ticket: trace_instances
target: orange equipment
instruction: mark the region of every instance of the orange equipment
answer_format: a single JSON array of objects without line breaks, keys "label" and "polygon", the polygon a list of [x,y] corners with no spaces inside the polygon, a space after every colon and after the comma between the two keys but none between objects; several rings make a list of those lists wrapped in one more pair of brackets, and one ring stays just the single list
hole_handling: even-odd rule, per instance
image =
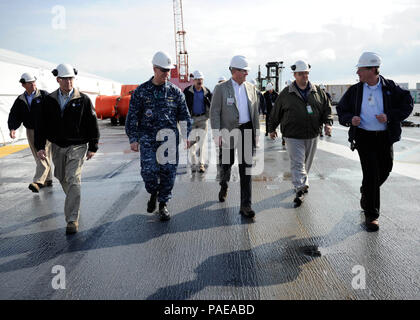
[{"label": "orange equipment", "polygon": [[138,85],[122,85],[121,90],[120,96],[112,96],[98,95],[96,99],[95,106],[96,114],[99,119],[106,119],[110,118],[113,125],[117,125],[118,121],[123,126],[128,112],[129,104],[132,92],[136,89]]}]

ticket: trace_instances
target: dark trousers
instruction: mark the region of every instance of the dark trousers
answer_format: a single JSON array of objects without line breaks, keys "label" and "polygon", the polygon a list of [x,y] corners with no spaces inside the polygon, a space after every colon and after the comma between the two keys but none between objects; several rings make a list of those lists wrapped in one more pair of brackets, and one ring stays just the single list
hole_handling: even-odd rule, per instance
[{"label": "dark trousers", "polygon": [[372,219],[377,219],[379,216],[380,202],[380,187],[386,180],[392,170],[393,162],[393,148],[389,141],[388,131],[368,131],[358,128],[355,135],[356,148],[359,154],[363,175],[361,191],[364,199],[365,213],[366,217]]},{"label": "dark trousers", "polygon": [[[252,200],[252,178],[250,174],[246,174],[246,168],[252,168],[252,160],[255,138],[253,133],[252,136],[252,146],[249,145],[249,141],[245,141],[246,136],[245,129],[252,130],[252,122],[247,122],[239,127],[241,134],[241,139],[238,139],[237,147],[224,148],[220,147],[219,152],[220,174],[220,185],[227,187],[231,174],[231,168],[235,161],[235,148],[238,152],[238,157],[240,181],[241,199],[241,207],[247,207],[251,206]],[[229,161],[226,162],[227,155],[223,156],[227,151],[229,154]],[[246,142],[248,145],[244,146]]]}]

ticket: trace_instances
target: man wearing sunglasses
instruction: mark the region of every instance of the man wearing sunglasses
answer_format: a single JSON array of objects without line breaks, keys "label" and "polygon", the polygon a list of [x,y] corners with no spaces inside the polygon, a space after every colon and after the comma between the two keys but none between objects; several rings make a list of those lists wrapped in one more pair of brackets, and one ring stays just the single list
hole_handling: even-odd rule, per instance
[{"label": "man wearing sunglasses", "polygon": [[219,152],[220,174],[220,184],[219,201],[223,202],[227,199],[228,184],[231,173],[231,168],[235,161],[235,148],[238,153],[238,159],[240,179],[240,190],[241,196],[240,213],[247,218],[253,218],[255,214],[251,207],[252,201],[252,184],[251,175],[249,171],[252,166],[252,158],[257,142],[257,130],[259,130],[259,97],[255,86],[245,80],[250,69],[247,59],[243,56],[234,56],[231,61],[229,69],[232,75],[231,79],[216,85],[211,103],[210,114],[211,125],[213,132],[213,137]]},{"label": "man wearing sunglasses", "polygon": [[393,162],[393,144],[401,139],[401,122],[409,116],[413,109],[413,100],[408,90],[402,89],[391,80],[386,79],[379,74],[379,68],[381,64],[380,56],[372,52],[364,52],[359,59],[357,72],[360,82],[350,87],[343,96],[337,107],[337,112],[340,124],[349,127],[349,140],[352,150],[356,149],[359,155],[363,174],[362,185],[360,189],[361,194],[360,205],[364,212],[366,226],[369,231],[379,231],[380,187],[386,180],[392,170]]},{"label": "man wearing sunglasses", "polygon": [[331,113],[331,104],[324,91],[309,81],[309,73],[311,66],[303,60],[298,60],[291,68],[295,78],[294,82],[282,90],[269,117],[268,129],[273,140],[277,137],[276,127],[281,123],[281,132],[286,144],[290,160],[292,181],[296,194],[294,201],[294,207],[299,207],[302,203],[304,198],[304,194],[308,192],[309,186],[308,174],[316,151],[320,125],[325,124],[326,134],[330,134],[333,121]]},{"label": "man wearing sunglasses", "polygon": [[[164,52],[157,52],[152,59],[154,76],[148,81],[138,86],[131,96],[125,129],[129,140],[131,151],[140,152],[141,173],[147,192],[151,194],[146,210],[150,213],[155,212],[159,200],[159,215],[161,222],[171,219],[166,203],[171,199],[179,158],[178,148],[179,142],[179,136],[178,123],[180,123],[182,135],[186,140],[191,130],[191,118],[186,104],[184,95],[180,89],[168,81],[169,73],[174,67],[168,54]],[[186,147],[190,145],[189,140]]]}]

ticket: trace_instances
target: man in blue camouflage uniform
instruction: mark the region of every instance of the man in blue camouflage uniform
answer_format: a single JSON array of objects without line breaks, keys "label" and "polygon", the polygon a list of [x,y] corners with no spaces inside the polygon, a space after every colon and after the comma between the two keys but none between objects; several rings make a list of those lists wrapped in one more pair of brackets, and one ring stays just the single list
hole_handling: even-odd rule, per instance
[{"label": "man in blue camouflage uniform", "polygon": [[[178,122],[187,132],[181,132],[185,139],[191,131],[191,118],[183,94],[179,88],[167,81],[170,69],[174,68],[168,55],[163,52],[157,52],[152,59],[154,75],[150,80],[140,85],[133,93],[131,97],[129,109],[126,120],[126,133],[129,138],[131,150],[136,152],[140,151],[141,174],[147,191],[151,194],[146,210],[150,213],[155,211],[159,199],[159,216],[162,221],[171,219],[166,204],[171,198],[171,192],[174,186],[179,158],[178,148],[179,140]],[[187,148],[191,143],[187,141]]]}]

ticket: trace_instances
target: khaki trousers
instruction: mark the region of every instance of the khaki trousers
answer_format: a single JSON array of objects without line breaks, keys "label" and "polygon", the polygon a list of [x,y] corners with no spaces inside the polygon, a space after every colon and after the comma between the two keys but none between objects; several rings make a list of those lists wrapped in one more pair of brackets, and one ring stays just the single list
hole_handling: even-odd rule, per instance
[{"label": "khaki trousers", "polygon": [[36,169],[35,174],[33,178],[33,183],[45,184],[46,181],[52,181],[51,158],[51,143],[48,141],[46,141],[45,149],[47,157],[46,160],[40,160],[37,155],[37,151],[34,144],[34,129],[26,129],[26,133],[28,142],[34,158],[36,163]]},{"label": "khaki trousers", "polygon": [[81,175],[82,167],[87,150],[87,144],[77,145],[62,148],[52,142],[52,158],[55,166],[54,175],[60,182],[63,189],[66,195],[64,210],[66,222],[78,221],[80,212],[81,186]]},{"label": "khaki trousers", "polygon": [[[198,142],[191,146],[190,150],[191,160],[192,165],[197,165],[197,152],[199,160],[198,164],[205,164],[205,156],[207,152],[207,139],[208,123],[208,119],[205,115],[197,117],[193,117],[193,122],[192,129],[202,129],[196,132],[199,133],[204,131],[206,135],[200,137]],[[194,140],[196,137],[190,134],[190,139]]]},{"label": "khaki trousers", "polygon": [[285,140],[290,160],[290,164],[292,179],[292,183],[294,187],[296,192],[305,189],[305,187],[309,187],[309,181],[308,176],[314,157],[317,147],[318,137],[311,139],[302,139],[284,138]]}]

